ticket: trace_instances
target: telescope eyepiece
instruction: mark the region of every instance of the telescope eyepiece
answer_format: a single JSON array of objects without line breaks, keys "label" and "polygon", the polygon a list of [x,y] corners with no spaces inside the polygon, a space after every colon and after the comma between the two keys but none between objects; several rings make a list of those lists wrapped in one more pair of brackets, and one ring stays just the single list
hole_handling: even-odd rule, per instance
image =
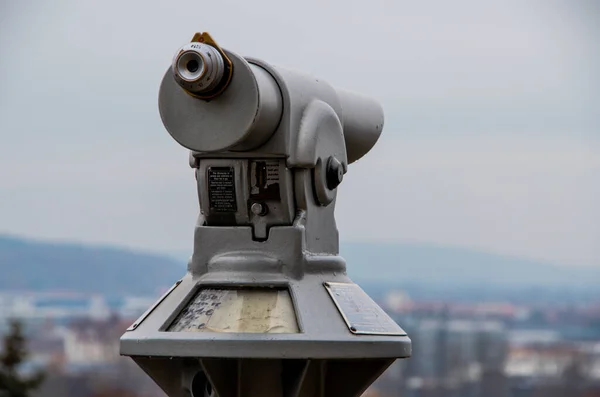
[{"label": "telescope eyepiece", "polygon": [[197,71],[199,67],[197,60],[191,60],[186,63],[186,67],[189,72],[193,73]]},{"label": "telescope eyepiece", "polygon": [[188,82],[193,82],[201,78],[203,73],[205,73],[206,69],[204,60],[201,54],[193,51],[189,51],[181,54],[177,59],[176,72],[180,77],[182,79]]},{"label": "telescope eyepiece", "polygon": [[211,45],[197,42],[192,42],[180,48],[175,55],[172,66],[172,73],[177,83],[185,90],[193,94],[201,95],[210,92],[215,89],[223,79],[225,75],[225,64],[221,53]]}]

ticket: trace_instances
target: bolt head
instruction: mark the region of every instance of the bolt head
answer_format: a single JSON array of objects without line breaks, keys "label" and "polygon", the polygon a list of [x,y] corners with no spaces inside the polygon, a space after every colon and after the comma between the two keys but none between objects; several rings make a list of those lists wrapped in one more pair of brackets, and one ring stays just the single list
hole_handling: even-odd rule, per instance
[{"label": "bolt head", "polygon": [[343,167],[339,160],[334,157],[330,157],[327,164],[326,174],[326,178],[327,186],[329,190],[333,190],[339,186],[343,180],[344,171],[343,173]]},{"label": "bolt head", "polygon": [[251,212],[255,214],[255,215],[262,216],[266,215],[268,209],[266,205],[262,203],[256,202],[251,205]]}]

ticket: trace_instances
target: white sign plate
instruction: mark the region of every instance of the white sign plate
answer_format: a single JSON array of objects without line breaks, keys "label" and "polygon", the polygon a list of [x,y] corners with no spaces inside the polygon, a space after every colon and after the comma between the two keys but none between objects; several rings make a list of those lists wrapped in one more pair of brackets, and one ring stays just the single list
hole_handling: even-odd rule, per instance
[{"label": "white sign plate", "polygon": [[351,283],[326,282],[324,285],[346,323],[350,331],[355,334],[370,335],[389,335],[406,336],[406,332],[375,303],[358,285]]}]

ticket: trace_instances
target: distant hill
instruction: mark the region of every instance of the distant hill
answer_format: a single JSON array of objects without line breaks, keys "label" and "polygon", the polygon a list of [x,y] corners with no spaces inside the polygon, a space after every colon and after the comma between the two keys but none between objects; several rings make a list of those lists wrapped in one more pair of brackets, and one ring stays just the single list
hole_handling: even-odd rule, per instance
[{"label": "distant hill", "polygon": [[118,248],[89,246],[80,244],[42,242],[7,236],[0,236],[0,290],[21,290],[42,291],[59,290],[76,291],[114,295],[156,295],[162,289],[171,285],[185,273],[185,265],[171,257],[132,251]]},{"label": "distant hill", "polygon": [[400,288],[406,291],[415,299],[430,299],[468,301],[476,300],[505,301],[516,303],[540,303],[573,304],[600,299],[600,267],[559,266],[538,261],[459,248],[443,247],[428,244],[342,243],[340,252],[346,259],[349,276],[375,298],[388,288]]},{"label": "distant hill", "polygon": [[459,248],[437,246],[428,244],[352,243],[342,243],[340,252],[347,260],[349,276],[366,281],[419,283],[439,286],[448,285],[464,286],[473,285],[539,286],[556,287],[566,286],[575,287],[600,286],[600,267],[559,266],[538,261]]},{"label": "distant hill", "polygon": [[[425,291],[426,296],[432,296],[430,291],[460,290],[463,295],[470,291],[479,296],[494,289],[529,289],[535,295],[535,288],[543,288],[547,290],[597,290],[600,283],[600,267],[588,268],[550,265],[546,263],[465,249],[442,247],[424,244],[382,243],[342,243],[341,252],[347,261],[349,276],[371,291],[379,290],[383,287],[402,287],[412,291]],[[169,286],[183,275],[191,251],[161,255],[134,251],[118,248],[35,241],[8,236],[0,236],[0,290],[66,290],[109,294],[123,294],[156,295],[159,290]]]},{"label": "distant hill", "polygon": [[[434,288],[451,287],[474,287],[481,286],[526,287],[597,288],[600,284],[600,267],[559,266],[538,261],[462,248],[438,246],[431,244],[341,242],[340,253],[346,259],[348,275],[355,281],[369,284],[398,285],[415,284]],[[182,261],[187,261],[192,251],[172,254]]]}]

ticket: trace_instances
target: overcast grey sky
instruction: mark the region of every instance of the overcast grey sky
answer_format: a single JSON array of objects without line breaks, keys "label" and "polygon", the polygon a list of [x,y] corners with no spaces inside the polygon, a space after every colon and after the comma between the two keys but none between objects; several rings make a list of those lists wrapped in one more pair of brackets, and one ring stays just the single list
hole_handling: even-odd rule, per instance
[{"label": "overcast grey sky", "polygon": [[234,1],[21,1],[0,0],[0,231],[37,237],[123,245],[160,251],[189,249],[198,209],[193,174],[187,163],[187,153],[164,132],[157,110],[158,84],[176,49],[199,31],[208,31],[225,48],[319,76],[333,85],[379,98],[386,111],[386,123],[380,143],[364,159],[351,166],[341,187],[336,211],[342,240],[416,241],[469,247],[572,265],[600,265],[600,7],[598,1],[506,0],[493,2],[471,1],[362,1],[348,0],[285,2],[272,0]]}]

